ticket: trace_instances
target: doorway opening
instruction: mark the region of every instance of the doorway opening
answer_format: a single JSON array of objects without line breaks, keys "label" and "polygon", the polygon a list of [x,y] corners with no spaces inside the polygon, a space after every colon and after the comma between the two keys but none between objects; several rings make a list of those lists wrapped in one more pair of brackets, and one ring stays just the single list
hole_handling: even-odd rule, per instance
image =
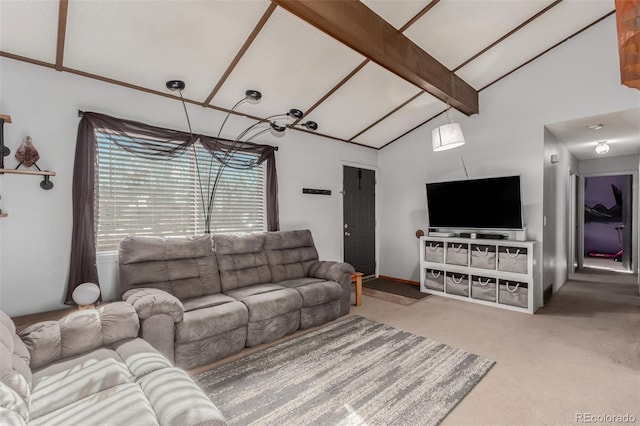
[{"label": "doorway opening", "polygon": [[583,260],[582,264],[583,268],[602,270],[612,272],[633,273],[632,239],[633,235],[633,177],[630,173],[604,176],[584,176],[583,231],[583,239],[582,250]]}]

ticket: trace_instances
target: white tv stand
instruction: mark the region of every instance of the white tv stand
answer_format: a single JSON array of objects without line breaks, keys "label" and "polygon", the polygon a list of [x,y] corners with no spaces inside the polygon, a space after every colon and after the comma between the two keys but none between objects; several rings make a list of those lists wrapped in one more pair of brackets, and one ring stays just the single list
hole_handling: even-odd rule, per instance
[{"label": "white tv stand", "polygon": [[[525,241],[425,236],[420,238],[420,291],[426,293],[521,312],[532,314],[542,305],[541,284],[537,266],[537,242],[531,241]],[[427,288],[425,281],[430,273],[434,277],[439,271],[443,277],[452,276],[456,279],[466,277],[468,281],[468,291],[466,296],[449,293],[446,280],[442,290]],[[525,307],[509,305],[506,295],[502,298],[499,290],[501,282],[504,290],[508,287],[513,290],[519,282],[522,290],[526,284],[528,293]],[[480,300],[474,296],[472,282],[478,283],[478,279],[495,281],[495,301]],[[495,252],[495,264],[488,263],[485,267],[472,266],[472,250],[484,253],[488,250]],[[504,270],[509,260],[508,254],[513,255],[521,252],[520,260],[524,261],[521,272],[510,272]],[[467,248],[467,255],[466,264],[451,264],[449,260],[454,261],[454,250],[461,248]],[[438,247],[442,247],[443,255],[441,259],[434,259],[434,255]],[[464,255],[457,254],[458,263],[464,263]],[[475,255],[474,263],[478,260],[478,255]],[[451,291],[455,285],[452,282]],[[446,254],[450,253],[451,260]],[[503,259],[502,266],[499,258]],[[501,250],[503,255],[499,256]]]}]

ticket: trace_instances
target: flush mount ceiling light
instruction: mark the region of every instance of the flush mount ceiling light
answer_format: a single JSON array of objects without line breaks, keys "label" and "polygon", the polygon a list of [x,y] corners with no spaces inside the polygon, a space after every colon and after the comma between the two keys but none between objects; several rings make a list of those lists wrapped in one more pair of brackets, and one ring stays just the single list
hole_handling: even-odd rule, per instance
[{"label": "flush mount ceiling light", "polygon": [[453,122],[450,112],[451,107],[449,105],[446,111],[449,119],[449,123],[436,128],[432,132],[432,141],[433,151],[436,152],[447,150],[459,147],[465,144],[465,141],[460,124]]},{"label": "flush mount ceiling light", "polygon": [[610,149],[610,147],[607,142],[608,141],[600,141],[595,148],[595,152],[600,155],[602,155],[608,153]]},{"label": "flush mount ceiling light", "polygon": [[603,124],[592,124],[587,126],[587,129],[592,130],[599,130],[603,128]]}]

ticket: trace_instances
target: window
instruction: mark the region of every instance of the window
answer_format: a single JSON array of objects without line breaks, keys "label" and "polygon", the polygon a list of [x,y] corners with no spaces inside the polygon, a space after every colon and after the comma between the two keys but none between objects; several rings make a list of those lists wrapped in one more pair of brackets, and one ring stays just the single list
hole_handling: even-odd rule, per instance
[{"label": "window", "polygon": [[[167,158],[150,155],[135,155],[126,148],[135,149],[137,139],[110,135],[97,131],[96,204],[97,252],[117,251],[120,242],[126,235],[147,235],[170,237],[201,234],[205,231],[205,219],[198,175],[198,168],[202,178],[205,200],[208,200],[207,185],[210,169],[212,183],[220,164],[199,144],[195,145],[198,156],[197,164],[192,147],[178,157]],[[266,229],[265,175],[264,164],[249,170],[225,168],[217,188],[211,219],[211,232],[243,232],[262,231]],[[235,156],[246,156],[247,161],[255,160],[255,154],[236,153]],[[158,140],[152,143],[167,144],[171,142]]]}]

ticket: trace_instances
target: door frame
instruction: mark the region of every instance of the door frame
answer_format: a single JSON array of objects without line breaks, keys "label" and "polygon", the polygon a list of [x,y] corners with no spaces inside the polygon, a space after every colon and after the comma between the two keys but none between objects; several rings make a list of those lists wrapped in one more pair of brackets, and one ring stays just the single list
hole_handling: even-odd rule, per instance
[{"label": "door frame", "polygon": [[341,163],[341,182],[339,202],[339,207],[340,211],[339,215],[341,218],[339,233],[340,241],[340,251],[341,261],[344,261],[344,204],[343,200],[344,182],[344,166],[370,170],[374,171],[376,180],[375,191],[375,256],[376,267],[375,268],[375,276],[378,277],[380,264],[379,259],[379,242],[380,234],[378,225],[379,223],[379,208],[380,206],[378,185],[379,181],[379,171],[378,166],[350,161],[342,160]]},{"label": "door frame", "polygon": [[639,270],[638,259],[639,261],[638,230],[639,215],[638,210],[639,202],[638,198],[640,198],[638,170],[616,170],[618,171],[605,172],[587,173],[579,175],[579,189],[578,187],[580,205],[578,206],[580,214],[579,230],[580,246],[581,249],[578,253],[580,261],[578,266],[582,266],[582,261],[584,258],[584,194],[585,178],[590,177],[616,176],[623,175],[632,175],[632,242],[631,273],[638,274]]},{"label": "door frame", "polygon": [[583,215],[584,209],[579,210],[578,207],[580,204],[580,189],[582,180],[579,174],[571,170],[569,172],[568,194],[569,218],[568,228],[569,232],[569,239],[567,246],[569,251],[567,259],[568,259],[567,277],[564,278],[568,280],[570,275],[576,272],[582,265],[583,258],[580,254],[584,252],[582,245],[584,240],[580,235],[580,220],[579,216]]}]

